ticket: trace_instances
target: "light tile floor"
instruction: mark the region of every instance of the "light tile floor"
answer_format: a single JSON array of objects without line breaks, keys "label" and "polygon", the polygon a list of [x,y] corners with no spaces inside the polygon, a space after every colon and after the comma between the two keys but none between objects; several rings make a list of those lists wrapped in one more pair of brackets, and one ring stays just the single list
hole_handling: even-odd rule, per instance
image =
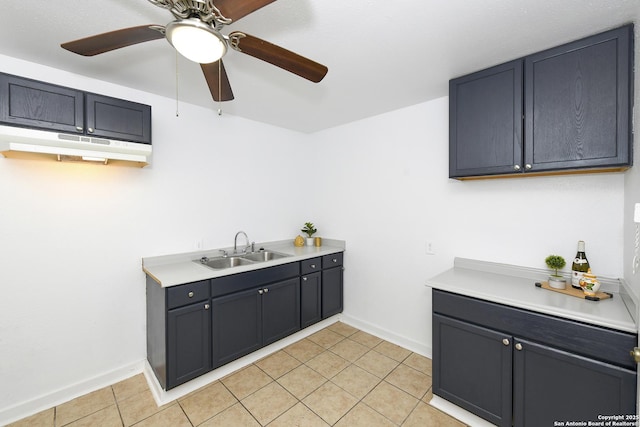
[{"label": "light tile floor", "polygon": [[96,391],[14,423],[11,427],[111,426],[162,427],[222,426],[227,427],[263,426],[278,427],[304,426],[372,427],[377,426],[448,426],[457,427],[465,425],[427,404],[432,395],[431,360],[343,323],[338,322],[273,354],[164,406],[157,407],[142,374]]}]

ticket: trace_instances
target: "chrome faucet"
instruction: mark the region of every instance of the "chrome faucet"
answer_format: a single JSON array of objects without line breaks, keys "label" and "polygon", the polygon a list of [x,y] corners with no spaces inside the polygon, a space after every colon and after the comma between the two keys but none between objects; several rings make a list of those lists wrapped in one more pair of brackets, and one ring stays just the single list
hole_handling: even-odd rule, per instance
[{"label": "chrome faucet", "polygon": [[245,239],[245,246],[242,253],[246,253],[247,251],[252,245],[249,241],[247,234],[243,231],[239,231],[235,236],[234,241],[234,249],[233,253],[235,254],[239,253],[237,251],[237,240],[239,235],[244,235]]}]

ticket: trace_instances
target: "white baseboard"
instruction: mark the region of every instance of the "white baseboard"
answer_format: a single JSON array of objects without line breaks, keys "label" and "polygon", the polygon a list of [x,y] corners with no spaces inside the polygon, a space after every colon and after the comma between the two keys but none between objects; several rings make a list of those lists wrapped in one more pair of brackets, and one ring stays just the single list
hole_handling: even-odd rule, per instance
[{"label": "white baseboard", "polygon": [[430,400],[429,404],[434,407],[451,416],[472,427],[495,427],[495,425],[479,417],[436,395],[432,395],[434,397]]},{"label": "white baseboard", "polygon": [[66,402],[78,397],[111,385],[140,373],[143,371],[145,361],[141,360],[132,364],[118,368],[114,370],[68,386],[7,408],[0,409],[0,425],[5,425],[11,423]]},{"label": "white baseboard", "polygon": [[432,358],[432,347],[426,344],[421,343],[385,329],[373,324],[350,316],[343,313],[340,320],[349,325],[371,334],[419,354],[429,358]]}]

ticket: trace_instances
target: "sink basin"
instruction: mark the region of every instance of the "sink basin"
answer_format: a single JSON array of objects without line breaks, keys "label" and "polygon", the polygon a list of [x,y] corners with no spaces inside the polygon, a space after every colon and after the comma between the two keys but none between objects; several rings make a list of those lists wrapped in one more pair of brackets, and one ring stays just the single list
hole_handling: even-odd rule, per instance
[{"label": "sink basin", "polygon": [[233,256],[231,257],[225,257],[213,258],[209,259],[204,262],[200,260],[196,260],[193,262],[197,262],[214,269],[221,269],[234,267],[242,265],[247,265],[253,263],[251,261],[240,257]]},{"label": "sink basin", "polygon": [[288,256],[288,255],[276,252],[266,250],[264,251],[260,251],[249,254],[243,255],[241,257],[248,260],[261,262],[273,260],[283,258]]},{"label": "sink basin", "polygon": [[228,256],[226,257],[204,258],[192,261],[214,269],[223,269],[246,265],[250,265],[258,262],[262,262],[288,257],[289,255],[266,250],[262,250],[257,252],[247,254]]}]

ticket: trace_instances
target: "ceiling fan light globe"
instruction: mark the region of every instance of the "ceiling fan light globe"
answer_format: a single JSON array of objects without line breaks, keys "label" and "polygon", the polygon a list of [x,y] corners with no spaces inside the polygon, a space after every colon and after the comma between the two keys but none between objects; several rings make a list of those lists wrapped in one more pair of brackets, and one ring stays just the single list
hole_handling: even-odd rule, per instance
[{"label": "ceiling fan light globe", "polygon": [[204,64],[214,62],[220,59],[226,53],[227,47],[226,41],[220,33],[197,19],[190,18],[181,20],[173,21],[166,26],[166,37],[170,44],[182,55],[191,61]]}]

